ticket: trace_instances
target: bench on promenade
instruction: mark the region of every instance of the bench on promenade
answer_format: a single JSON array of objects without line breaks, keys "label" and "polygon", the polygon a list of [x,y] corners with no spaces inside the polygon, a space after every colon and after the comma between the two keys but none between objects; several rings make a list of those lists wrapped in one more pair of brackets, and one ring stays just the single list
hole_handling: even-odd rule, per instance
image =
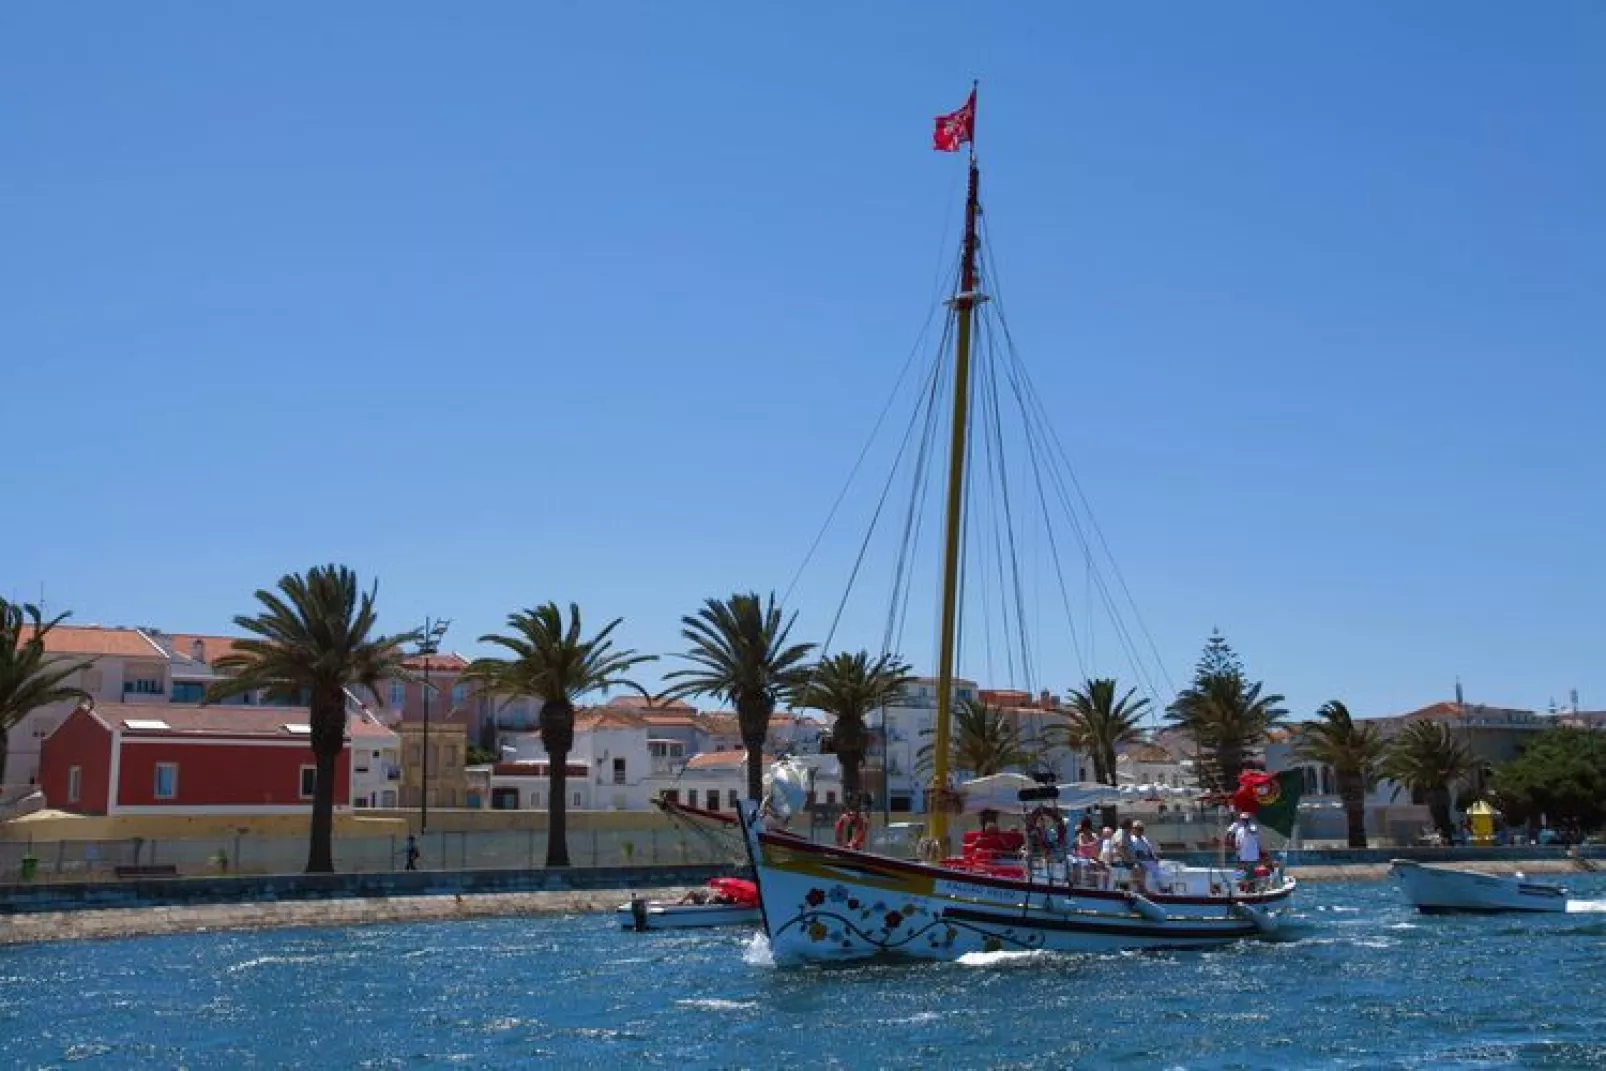
[{"label": "bench on promenade", "polygon": [[164,877],[172,877],[177,876],[177,867],[173,864],[155,864],[151,865],[120,865],[114,867],[114,874],[116,878]]}]

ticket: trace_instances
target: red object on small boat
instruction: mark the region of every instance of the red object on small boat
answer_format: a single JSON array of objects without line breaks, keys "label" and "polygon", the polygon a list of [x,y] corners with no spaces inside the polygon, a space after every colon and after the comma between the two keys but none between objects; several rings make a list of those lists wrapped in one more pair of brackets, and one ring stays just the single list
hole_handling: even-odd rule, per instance
[{"label": "red object on small boat", "polygon": [[742,906],[755,907],[759,906],[758,890],[753,882],[741,879],[727,878],[715,878],[708,881],[708,886],[731,903]]}]

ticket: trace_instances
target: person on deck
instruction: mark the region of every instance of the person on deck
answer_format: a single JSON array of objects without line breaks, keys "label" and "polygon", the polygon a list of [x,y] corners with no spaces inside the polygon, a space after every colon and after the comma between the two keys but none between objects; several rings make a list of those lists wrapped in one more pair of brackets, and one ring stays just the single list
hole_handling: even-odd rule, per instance
[{"label": "person on deck", "polygon": [[1140,889],[1147,888],[1157,889],[1159,885],[1159,865],[1157,851],[1146,836],[1144,824],[1140,821],[1133,821],[1127,841],[1132,858],[1137,868],[1137,882]]},{"label": "person on deck", "polygon": [[1239,868],[1248,876],[1252,876],[1262,860],[1262,852],[1258,828],[1251,814],[1243,811],[1238,817],[1238,821],[1229,827],[1228,834],[1233,844]]}]

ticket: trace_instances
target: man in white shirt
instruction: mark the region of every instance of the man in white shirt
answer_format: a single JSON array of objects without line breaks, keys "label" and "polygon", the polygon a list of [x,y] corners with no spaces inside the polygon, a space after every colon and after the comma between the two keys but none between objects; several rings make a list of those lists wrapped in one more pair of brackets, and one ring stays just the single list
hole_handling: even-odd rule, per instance
[{"label": "man in white shirt", "polygon": [[1262,855],[1258,828],[1248,812],[1239,813],[1238,821],[1229,828],[1228,834],[1232,839],[1236,852],[1236,856],[1241,868],[1252,873],[1255,867],[1260,863]]}]

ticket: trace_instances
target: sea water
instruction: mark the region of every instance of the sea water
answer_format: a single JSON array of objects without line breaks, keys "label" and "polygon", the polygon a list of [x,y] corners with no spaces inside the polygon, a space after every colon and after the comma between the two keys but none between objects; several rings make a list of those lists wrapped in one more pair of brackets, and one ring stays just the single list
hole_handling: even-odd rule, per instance
[{"label": "sea water", "polygon": [[817,968],[776,968],[760,936],[745,929],[637,934],[600,915],[195,935],[0,948],[0,1067],[288,1067],[1069,1067],[1606,1067],[1606,876],[1580,875],[1567,881],[1577,896],[1599,900],[1562,916],[1424,917],[1408,909],[1391,883],[1306,885],[1287,937],[1206,951],[1078,955],[997,952],[942,964],[891,963]]}]

